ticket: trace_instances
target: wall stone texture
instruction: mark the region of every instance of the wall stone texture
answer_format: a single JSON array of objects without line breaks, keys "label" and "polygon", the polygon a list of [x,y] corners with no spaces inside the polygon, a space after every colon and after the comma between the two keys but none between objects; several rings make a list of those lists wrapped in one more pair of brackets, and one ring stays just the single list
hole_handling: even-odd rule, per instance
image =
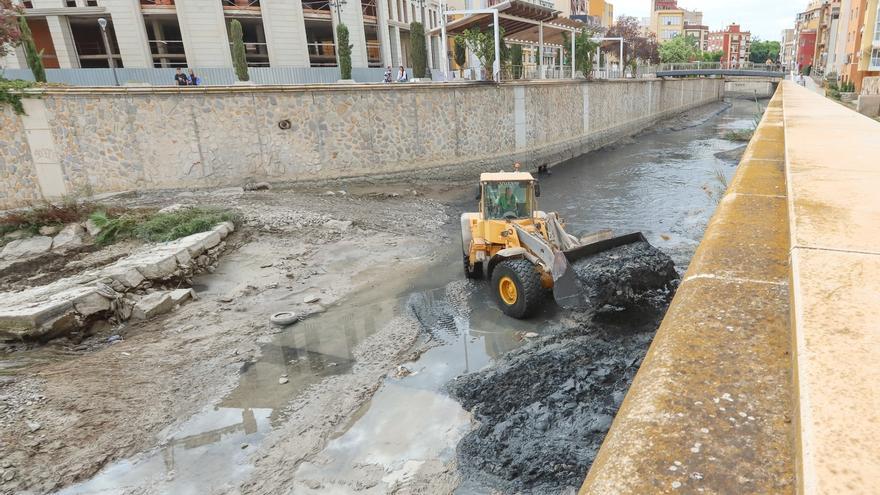
[{"label": "wall stone texture", "polygon": [[[558,163],[639,131],[659,119],[722,98],[724,87],[722,79],[686,79],[678,80],[552,81],[494,84],[341,85],[293,87],[131,88],[80,88],[44,90],[42,97],[67,191],[113,192],[140,189],[239,185],[250,180],[291,181],[330,179],[420,171],[421,175],[442,174],[451,169],[472,174],[509,165],[516,159],[527,165]],[[20,118],[7,107],[0,109],[0,209],[21,206],[42,197]],[[514,92],[524,95],[525,142],[517,146]],[[290,129],[279,129],[279,120],[290,120]]]}]

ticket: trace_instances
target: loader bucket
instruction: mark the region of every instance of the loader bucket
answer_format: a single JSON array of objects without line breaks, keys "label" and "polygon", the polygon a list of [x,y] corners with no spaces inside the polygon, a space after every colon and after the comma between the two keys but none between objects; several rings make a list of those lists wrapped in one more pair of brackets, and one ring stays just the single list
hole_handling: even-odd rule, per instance
[{"label": "loader bucket", "polygon": [[554,280],[553,292],[554,298],[559,306],[568,309],[584,309],[589,307],[591,303],[587,299],[581,282],[571,264],[581,259],[612,249],[629,244],[647,240],[641,232],[628,234],[609,238],[586,244],[564,252],[556,252],[552,271]]}]

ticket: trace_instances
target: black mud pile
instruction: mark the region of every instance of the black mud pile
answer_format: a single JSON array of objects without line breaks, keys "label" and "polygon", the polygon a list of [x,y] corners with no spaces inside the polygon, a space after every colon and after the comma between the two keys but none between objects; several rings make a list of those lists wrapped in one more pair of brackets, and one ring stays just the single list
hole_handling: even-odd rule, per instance
[{"label": "black mud pile", "polygon": [[677,286],[678,276],[671,258],[663,252],[646,242],[636,242],[599,253],[571,264],[582,284],[587,308],[595,311],[606,305],[625,308],[658,308],[664,306]]},{"label": "black mud pile", "polygon": [[479,426],[460,441],[457,448],[458,465],[466,485],[508,493],[574,493],[581,484],[642,361],[677,285],[678,276],[669,257],[646,243],[635,243],[578,261],[575,269],[595,306],[587,311],[570,313],[558,324],[541,332],[548,336],[507,354],[489,368],[459,378],[448,385],[449,393],[474,414]]},{"label": "black mud pile", "polygon": [[[461,377],[450,385],[450,392],[479,422],[479,426],[462,439],[457,449],[460,470],[465,478],[506,493],[560,493],[580,486],[603,440],[653,337],[652,331],[625,335],[554,337],[511,352],[490,369]],[[593,327],[583,331],[598,332]]]}]

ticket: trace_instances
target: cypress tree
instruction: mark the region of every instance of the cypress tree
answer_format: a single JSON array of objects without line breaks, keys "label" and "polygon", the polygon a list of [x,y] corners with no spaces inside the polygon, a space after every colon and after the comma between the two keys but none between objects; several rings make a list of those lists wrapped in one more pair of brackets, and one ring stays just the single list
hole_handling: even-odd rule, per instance
[{"label": "cypress tree", "polygon": [[38,52],[34,42],[32,33],[24,17],[19,17],[19,26],[21,33],[21,41],[26,53],[27,63],[32,72],[34,77],[37,82],[46,82],[46,76],[44,67],[42,61],[42,51]]},{"label": "cypress tree", "polygon": [[427,54],[425,36],[423,25],[418,22],[412,22],[410,25],[411,47],[413,74],[414,78],[423,78],[427,77]]},{"label": "cypress tree", "polygon": [[351,52],[352,46],[349,42],[349,32],[346,25],[340,23],[337,27],[337,37],[340,71],[341,79],[346,80],[350,80],[352,67],[351,62]]},{"label": "cypress tree", "polygon": [[243,37],[242,27],[240,21],[233,19],[230,24],[230,36],[232,43],[232,54],[234,69],[237,76],[240,81],[249,81],[249,76],[246,58],[246,54]]}]

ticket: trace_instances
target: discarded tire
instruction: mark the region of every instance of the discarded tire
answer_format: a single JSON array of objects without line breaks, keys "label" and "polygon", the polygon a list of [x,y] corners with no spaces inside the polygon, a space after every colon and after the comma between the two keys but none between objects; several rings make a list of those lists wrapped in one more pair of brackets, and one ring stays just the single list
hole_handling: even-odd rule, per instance
[{"label": "discarded tire", "polygon": [[270,318],[271,323],[280,326],[288,326],[298,321],[298,317],[295,312],[285,311],[273,314]]}]

